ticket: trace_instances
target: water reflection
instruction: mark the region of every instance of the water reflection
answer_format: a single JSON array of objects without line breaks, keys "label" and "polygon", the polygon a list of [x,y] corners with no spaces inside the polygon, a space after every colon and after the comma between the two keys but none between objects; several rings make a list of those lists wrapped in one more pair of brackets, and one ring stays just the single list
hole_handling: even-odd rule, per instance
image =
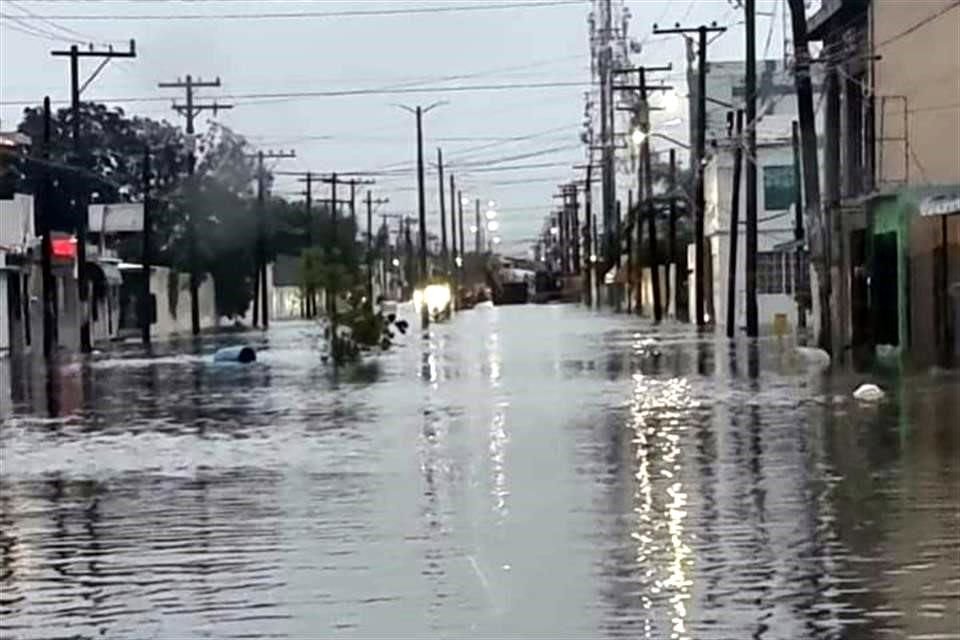
[{"label": "water reflection", "polygon": [[86,360],[0,362],[3,409],[0,436],[0,635],[27,638],[61,635],[83,637],[469,637],[796,638],[955,637],[960,613],[960,483],[959,378],[954,374],[881,381],[891,400],[869,408],[850,401],[850,390],[863,379],[800,373],[778,343],[718,340],[666,323],[656,330],[640,321],[565,308],[521,307],[470,311],[361,365],[331,373],[311,347],[312,326],[293,324],[239,338],[257,345],[263,358],[253,367],[213,367],[208,356],[222,339],[186,343],[186,353],[161,344],[151,354],[130,346]]}]

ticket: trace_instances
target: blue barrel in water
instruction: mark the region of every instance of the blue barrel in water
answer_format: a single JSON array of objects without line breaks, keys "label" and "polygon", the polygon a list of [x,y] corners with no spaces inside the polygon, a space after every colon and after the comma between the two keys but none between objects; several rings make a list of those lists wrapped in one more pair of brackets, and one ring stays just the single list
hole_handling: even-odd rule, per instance
[{"label": "blue barrel in water", "polygon": [[213,358],[215,362],[225,362],[248,363],[256,361],[256,352],[251,346],[236,346],[224,347],[215,352]]}]

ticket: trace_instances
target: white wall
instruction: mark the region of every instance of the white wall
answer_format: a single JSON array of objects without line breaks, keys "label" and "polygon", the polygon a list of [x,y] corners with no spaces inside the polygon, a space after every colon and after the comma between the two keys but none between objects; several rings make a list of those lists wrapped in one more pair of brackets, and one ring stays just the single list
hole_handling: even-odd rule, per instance
[{"label": "white wall", "polygon": [[0,246],[15,247],[24,247],[35,238],[33,207],[33,197],[29,195],[15,194],[13,199],[8,200],[0,199]]},{"label": "white wall", "polygon": [[[706,220],[705,231],[712,257],[715,322],[717,326],[725,326],[727,314],[727,289],[730,246],[730,224],[733,183],[733,154],[731,150],[719,148],[705,170]],[[786,141],[777,145],[763,145],[758,148],[759,165],[757,184],[758,224],[758,252],[772,251],[776,245],[792,241],[794,237],[794,208],[786,210],[767,210],[764,198],[764,167],[793,165],[793,152],[790,143]],[[736,326],[744,326],[746,322],[745,308],[746,296],[746,240],[745,229],[746,207],[746,175],[742,170],[740,183],[736,293]],[[778,294],[758,294],[758,314],[761,327],[769,327],[777,314],[786,314],[791,328],[797,327],[797,306],[792,292]],[[691,250],[691,264],[695,264]],[[808,324],[812,321],[808,311]],[[690,290],[694,291],[694,281]],[[744,157],[744,169],[747,161]]]},{"label": "white wall", "polygon": [[[7,283],[7,272],[0,270],[0,353],[5,353],[10,347],[8,302]],[[0,250],[0,264],[4,259],[3,252]]]}]

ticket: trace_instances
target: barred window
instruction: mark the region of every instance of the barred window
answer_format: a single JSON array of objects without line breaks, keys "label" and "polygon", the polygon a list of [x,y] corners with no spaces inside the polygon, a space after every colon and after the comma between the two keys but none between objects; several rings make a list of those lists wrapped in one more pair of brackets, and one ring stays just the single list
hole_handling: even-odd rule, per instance
[{"label": "barred window", "polygon": [[781,252],[757,252],[757,294],[781,294],[786,292],[784,259],[788,254]]}]

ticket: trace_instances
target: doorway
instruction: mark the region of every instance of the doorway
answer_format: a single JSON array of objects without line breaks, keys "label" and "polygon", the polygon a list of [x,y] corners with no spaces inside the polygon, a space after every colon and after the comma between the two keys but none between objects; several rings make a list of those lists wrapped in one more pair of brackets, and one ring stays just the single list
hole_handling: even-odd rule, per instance
[{"label": "doorway", "polygon": [[896,232],[888,232],[874,236],[873,272],[870,287],[875,344],[899,346],[899,318],[898,236]]}]

